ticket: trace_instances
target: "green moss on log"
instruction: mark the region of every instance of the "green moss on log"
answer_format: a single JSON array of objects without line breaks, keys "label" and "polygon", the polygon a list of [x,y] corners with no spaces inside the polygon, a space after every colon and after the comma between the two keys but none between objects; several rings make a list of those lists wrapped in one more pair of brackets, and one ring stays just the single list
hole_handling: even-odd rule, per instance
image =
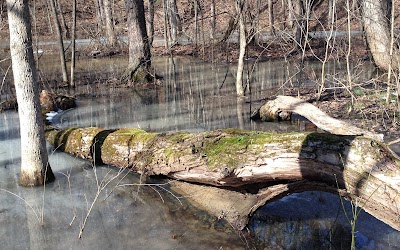
[{"label": "green moss on log", "polygon": [[110,133],[104,141],[101,151],[102,159],[104,163],[115,165],[123,167],[132,167],[136,164],[141,160],[140,157],[157,136],[157,133],[148,133],[140,129],[119,129],[112,133]]},{"label": "green moss on log", "polygon": [[83,158],[93,160],[93,146],[95,142],[95,137],[104,129],[98,128],[93,127],[91,128],[70,128],[66,130],[59,131],[55,130],[50,130],[46,131],[46,137],[48,141],[54,145],[54,147],[60,150]]}]

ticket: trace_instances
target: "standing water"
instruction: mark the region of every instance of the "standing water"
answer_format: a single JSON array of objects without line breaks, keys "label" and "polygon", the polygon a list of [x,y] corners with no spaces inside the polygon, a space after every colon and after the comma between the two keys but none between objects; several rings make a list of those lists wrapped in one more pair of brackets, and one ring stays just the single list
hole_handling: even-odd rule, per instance
[{"label": "standing water", "polygon": [[[93,166],[88,162],[56,151],[49,146],[50,162],[57,179],[46,187],[28,189],[17,186],[20,158],[19,124],[16,112],[0,113],[0,218],[1,222],[0,237],[5,249],[37,248],[48,249],[238,249],[263,245],[268,248],[301,249],[346,249],[350,247],[351,227],[346,215],[352,220],[352,204],[345,201],[343,208],[339,196],[318,192],[305,192],[291,195],[261,207],[251,219],[248,228],[259,242],[244,238],[242,232],[235,232],[230,226],[212,218],[205,213],[189,204],[185,198],[170,192],[167,184],[151,179],[144,182],[139,176],[107,166]],[[78,108],[62,112],[54,118],[53,124],[61,128],[94,126],[106,128],[139,127],[147,131],[184,131],[198,132],[230,127],[275,132],[299,131],[304,129],[304,122],[294,123],[258,123],[250,120],[250,114],[256,107],[249,102],[234,97],[235,65],[213,65],[185,59],[157,58],[153,64],[157,73],[165,78],[162,85],[138,91],[132,88],[103,87],[100,79],[97,84],[85,84],[78,92],[86,94],[78,100]],[[284,93],[281,87],[314,84],[304,80],[304,73],[298,72],[296,65],[289,65],[282,61],[247,64],[252,100],[258,100],[272,94]],[[362,211],[357,221],[356,243],[358,248],[400,249],[400,233]],[[125,61],[118,59],[97,59],[81,61],[78,65],[83,77],[93,80],[119,75],[125,65]],[[57,69],[45,65],[39,65],[48,82],[57,79]],[[364,65],[357,75],[362,79],[371,79],[372,66]],[[340,77],[340,65],[329,65],[328,72],[334,77]],[[319,63],[308,62],[306,67],[315,73],[320,72]]]}]

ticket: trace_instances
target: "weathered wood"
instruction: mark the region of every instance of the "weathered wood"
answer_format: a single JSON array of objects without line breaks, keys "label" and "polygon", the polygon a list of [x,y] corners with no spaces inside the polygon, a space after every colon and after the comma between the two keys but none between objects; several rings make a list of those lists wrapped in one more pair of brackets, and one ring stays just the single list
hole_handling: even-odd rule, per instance
[{"label": "weathered wood", "polygon": [[354,126],[349,123],[333,118],[310,103],[304,100],[288,96],[277,96],[276,99],[269,101],[259,108],[252,116],[253,117],[258,118],[264,121],[269,121],[290,120],[293,112],[306,118],[313,123],[319,128],[330,133],[340,135],[362,135],[379,141],[383,141],[383,135],[370,132]]},{"label": "weathered wood", "polygon": [[[251,189],[258,195],[251,207],[254,209],[268,201],[289,193],[315,189],[329,191],[340,189],[346,190],[349,198],[357,202],[368,212],[400,231],[400,169],[398,160],[394,158],[385,145],[364,136],[342,136],[320,133],[299,133],[277,134],[229,129],[194,134],[188,133],[150,133],[137,129],[104,130],[97,128],[78,128],[61,131],[48,131],[47,138],[55,147],[68,153],[120,167],[129,168],[145,175],[164,175],[175,179],[221,187],[229,187],[242,192]],[[243,225],[243,221],[253,210],[246,210],[247,212],[234,218],[241,218],[240,221],[230,221],[236,225]]]}]

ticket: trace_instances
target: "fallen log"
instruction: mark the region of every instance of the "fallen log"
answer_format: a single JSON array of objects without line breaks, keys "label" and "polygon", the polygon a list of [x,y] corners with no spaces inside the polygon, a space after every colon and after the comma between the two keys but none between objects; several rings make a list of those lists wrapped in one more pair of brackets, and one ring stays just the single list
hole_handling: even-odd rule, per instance
[{"label": "fallen log", "polygon": [[[276,134],[263,132],[229,129],[198,133],[148,133],[139,129],[106,130],[99,128],[72,128],[60,131],[52,128],[46,132],[47,139],[59,150],[100,163],[126,168],[148,176],[161,175],[187,182],[173,182],[172,189],[182,194],[186,194],[188,198],[219,218],[224,218],[238,229],[244,228],[250,215],[259,207],[270,201],[277,199],[291,193],[312,190],[335,192],[355,202],[372,215],[396,229],[400,231],[400,160],[376,135],[363,130],[358,130],[347,124],[343,135],[313,132]],[[325,127],[327,131],[338,132]],[[299,112],[296,106],[292,104],[293,108]],[[195,185],[191,183],[208,185]]]},{"label": "fallen log", "polygon": [[[175,179],[221,187],[228,187],[239,193],[257,194],[249,209],[237,212],[230,222],[240,228],[244,226],[248,216],[258,207],[270,200],[276,199],[290,193],[308,190],[334,191],[338,188],[349,198],[361,205],[365,210],[400,231],[400,164],[383,143],[361,136],[342,136],[320,133],[300,133],[278,134],[230,129],[193,134],[189,133],[148,133],[139,129],[104,130],[100,128],[73,128],[61,131],[54,130],[47,131],[47,138],[56,148],[65,152],[97,162],[130,169],[144,175],[164,175]],[[233,211],[226,211],[228,215]]]},{"label": "fallen log", "polygon": [[[42,113],[45,114],[52,111],[65,110],[76,107],[76,105],[75,98],[59,94],[57,94],[51,93],[45,90],[42,90],[40,94],[40,104]],[[18,109],[18,105],[16,97],[11,99],[6,101],[0,102],[0,112],[6,111],[9,110],[16,110]]]},{"label": "fallen log", "polygon": [[252,119],[259,119],[263,121],[273,121],[290,120],[293,113],[296,113],[306,118],[320,129],[333,134],[340,135],[361,135],[372,138],[379,141],[383,141],[383,135],[372,133],[371,132],[354,126],[346,122],[331,117],[307,101],[289,96],[277,96],[275,99],[267,102],[258,109],[252,114]]}]

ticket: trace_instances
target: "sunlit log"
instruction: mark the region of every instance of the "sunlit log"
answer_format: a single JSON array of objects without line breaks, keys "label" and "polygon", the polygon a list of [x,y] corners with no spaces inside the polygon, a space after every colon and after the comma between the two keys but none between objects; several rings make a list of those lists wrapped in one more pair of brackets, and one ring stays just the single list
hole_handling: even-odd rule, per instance
[{"label": "sunlit log", "polygon": [[[199,184],[206,184],[215,188],[203,187],[203,194],[191,198],[217,216],[216,211],[225,211],[225,218],[237,228],[242,228],[246,225],[248,216],[265,203],[295,192],[310,190],[337,192],[356,203],[369,213],[396,229],[400,231],[400,161],[394,153],[372,133],[347,126],[345,136],[325,133],[290,133],[280,134],[232,129],[219,130],[200,133],[148,133],[139,129],[104,130],[100,128],[73,128],[61,131],[52,129],[47,132],[47,139],[59,150],[101,163],[127,168],[147,176],[161,175],[182,181]],[[226,201],[232,198],[234,206],[227,206],[227,202],[210,202],[207,192],[215,192],[215,200],[220,195]],[[190,194],[192,190],[200,188],[192,185],[177,184],[179,192]],[[351,135],[349,131],[355,131],[355,135]]]}]

